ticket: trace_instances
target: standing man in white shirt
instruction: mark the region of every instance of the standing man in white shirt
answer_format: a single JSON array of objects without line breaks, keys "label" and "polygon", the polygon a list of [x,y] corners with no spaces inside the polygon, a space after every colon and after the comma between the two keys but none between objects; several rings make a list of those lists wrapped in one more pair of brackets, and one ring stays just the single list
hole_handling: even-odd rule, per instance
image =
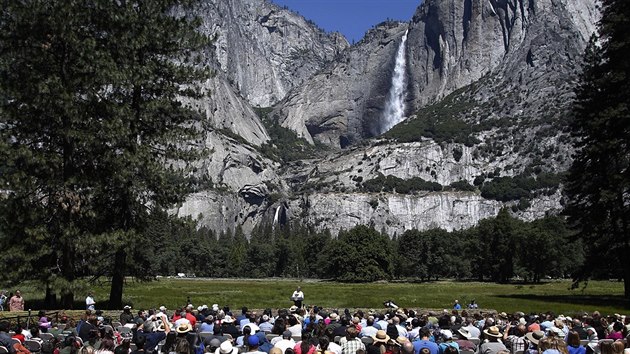
[{"label": "standing man in white shirt", "polygon": [[302,308],[302,303],[304,299],[304,295],[302,291],[300,286],[298,286],[291,297],[291,301],[292,299],[294,301],[294,305],[299,308]]},{"label": "standing man in white shirt", "polygon": [[89,292],[87,297],[86,298],[86,309],[94,311],[95,309],[95,305],[96,303],[94,299],[93,294],[92,292]]}]

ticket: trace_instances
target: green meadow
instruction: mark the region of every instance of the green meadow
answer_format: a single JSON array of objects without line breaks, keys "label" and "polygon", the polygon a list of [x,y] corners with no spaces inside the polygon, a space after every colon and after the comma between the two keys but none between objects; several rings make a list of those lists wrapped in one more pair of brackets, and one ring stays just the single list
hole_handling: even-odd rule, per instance
[{"label": "green meadow", "polygon": [[[438,309],[451,308],[454,300],[458,299],[464,305],[474,298],[481,308],[509,312],[541,312],[552,311],[556,313],[572,314],[597,310],[603,313],[626,312],[630,307],[630,302],[623,298],[623,282],[593,281],[586,286],[571,291],[571,281],[551,281],[540,284],[503,284],[472,282],[463,282],[387,283],[383,282],[360,284],[290,280],[223,280],[201,279],[162,279],[151,282],[127,282],[123,300],[135,308],[146,308],[164,305],[171,309],[186,303],[189,299],[196,306],[217,304],[235,309],[244,306],[254,309],[289,307],[292,303],[289,298],[296,286],[301,286],[305,294],[305,304],[329,308],[342,308],[383,309],[383,301],[391,299],[401,307],[420,309]],[[107,299],[109,288],[105,284],[93,288],[97,301]]]}]

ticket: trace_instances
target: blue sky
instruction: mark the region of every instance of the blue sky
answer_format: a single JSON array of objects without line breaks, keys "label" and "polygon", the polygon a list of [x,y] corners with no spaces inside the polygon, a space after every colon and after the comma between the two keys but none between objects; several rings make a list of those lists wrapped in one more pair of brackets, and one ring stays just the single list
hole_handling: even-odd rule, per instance
[{"label": "blue sky", "polygon": [[349,42],[359,41],[367,30],[375,25],[388,19],[407,21],[411,19],[416,9],[422,1],[418,0],[272,0],[275,4],[285,5],[292,10],[296,11],[306,18],[312,20],[320,27],[328,31],[338,31],[345,35]]}]

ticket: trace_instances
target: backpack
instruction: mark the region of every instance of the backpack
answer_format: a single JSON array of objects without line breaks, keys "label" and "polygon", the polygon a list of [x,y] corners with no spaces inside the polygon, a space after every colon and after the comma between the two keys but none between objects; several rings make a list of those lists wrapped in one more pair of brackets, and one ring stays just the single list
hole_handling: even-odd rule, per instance
[{"label": "backpack", "polygon": [[41,344],[41,353],[44,354],[52,354],[54,351],[55,347],[55,343],[51,340],[46,340],[48,341],[43,341]]},{"label": "backpack", "polygon": [[195,354],[204,354],[205,349],[205,345],[204,345],[203,341],[202,341],[199,346],[198,345],[195,349]]}]

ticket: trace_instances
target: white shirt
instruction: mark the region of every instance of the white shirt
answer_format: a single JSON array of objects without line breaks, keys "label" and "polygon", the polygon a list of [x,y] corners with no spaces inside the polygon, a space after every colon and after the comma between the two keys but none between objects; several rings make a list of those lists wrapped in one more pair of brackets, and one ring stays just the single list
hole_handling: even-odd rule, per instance
[{"label": "white shirt", "polygon": [[190,324],[190,320],[184,317],[181,318],[175,321],[175,328],[177,328],[181,326],[183,324]]},{"label": "white shirt", "polygon": [[336,354],[341,354],[342,352],[342,347],[336,343],[334,342],[330,342],[328,348],[328,350],[333,352]]},{"label": "white shirt", "polygon": [[87,309],[94,310],[94,306],[96,303],[93,297],[91,296],[87,296],[86,299],[86,305]]},{"label": "white shirt", "polygon": [[362,337],[371,337],[375,336],[378,330],[376,327],[372,326],[366,326],[364,327],[363,327],[360,333]]},{"label": "white shirt", "polygon": [[274,347],[281,349],[283,353],[289,348],[294,348],[295,344],[296,344],[294,340],[292,339],[286,340],[288,339],[281,339],[275,343]]},{"label": "white shirt", "polygon": [[304,298],[304,295],[302,291],[296,291],[298,290],[294,291],[293,296],[292,294],[292,299],[301,300],[305,299]]}]

